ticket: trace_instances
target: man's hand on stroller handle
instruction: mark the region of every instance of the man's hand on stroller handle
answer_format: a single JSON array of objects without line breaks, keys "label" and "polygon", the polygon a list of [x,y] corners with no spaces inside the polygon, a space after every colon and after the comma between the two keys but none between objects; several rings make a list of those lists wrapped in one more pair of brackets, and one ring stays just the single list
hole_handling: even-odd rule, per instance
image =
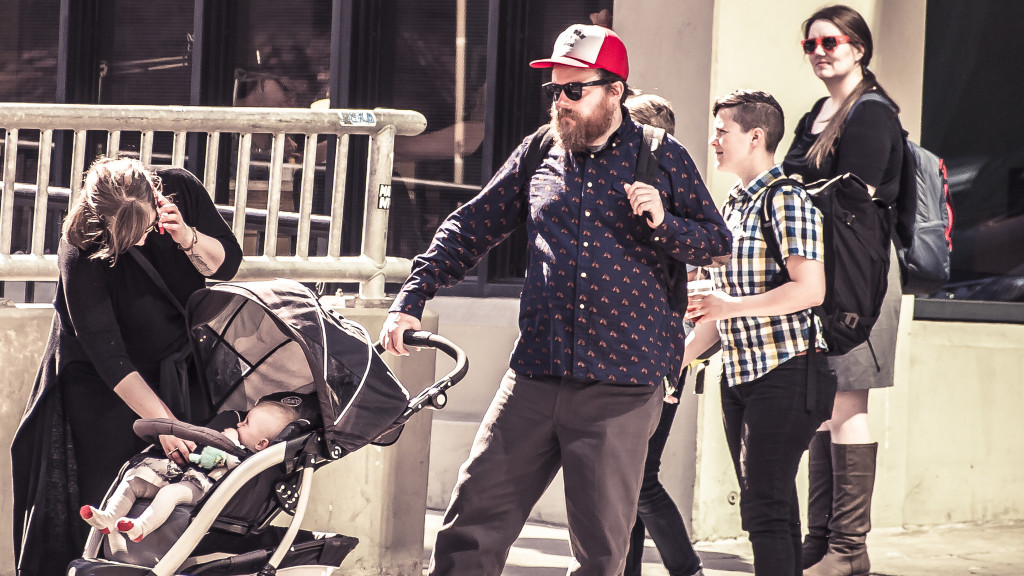
[{"label": "man's hand on stroller handle", "polygon": [[390,312],[385,321],[380,334],[380,342],[387,351],[397,355],[404,356],[410,354],[403,343],[403,334],[409,330],[421,330],[421,323],[419,319],[411,315],[400,312]]},{"label": "man's hand on stroller handle", "polygon": [[196,446],[195,442],[178,438],[172,435],[159,435],[159,441],[166,456],[180,466],[184,467],[187,466],[189,454],[194,450]]}]

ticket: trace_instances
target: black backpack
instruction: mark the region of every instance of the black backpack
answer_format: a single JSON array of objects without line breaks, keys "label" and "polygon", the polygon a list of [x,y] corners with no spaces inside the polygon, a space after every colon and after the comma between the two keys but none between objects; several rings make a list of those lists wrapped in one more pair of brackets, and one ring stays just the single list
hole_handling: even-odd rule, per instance
[{"label": "black backpack", "polygon": [[[633,180],[652,184],[656,178],[662,152],[662,143],[665,137],[666,130],[643,124],[643,133]],[[659,263],[665,273],[669,307],[681,316],[685,313],[687,298],[686,288],[687,278],[686,266],[658,250]],[[535,132],[520,162],[519,177],[521,186],[527,185],[553,144],[555,132],[551,124],[546,124]]]},{"label": "black backpack", "polygon": [[[904,156],[899,195],[896,202],[896,235],[903,294],[927,294],[937,291],[949,280],[952,243],[953,208],[944,160],[910,140],[902,128],[904,147]],[[896,111],[891,102],[879,93],[869,92],[862,96],[853,106],[847,118],[862,101],[876,101],[884,103],[895,115]]]},{"label": "black backpack", "polygon": [[772,199],[782,185],[800,186],[807,191],[812,202],[822,214],[826,292],[823,304],[812,309],[822,321],[824,336],[829,348],[828,355],[842,355],[867,340],[878,317],[887,288],[887,277],[889,269],[892,226],[887,205],[870,197],[866,184],[858,177],[850,173],[805,185],[788,177],[774,181],[764,193],[760,224],[767,252],[778,264],[780,271],[771,282],[772,287],[790,281],[771,220]]}]

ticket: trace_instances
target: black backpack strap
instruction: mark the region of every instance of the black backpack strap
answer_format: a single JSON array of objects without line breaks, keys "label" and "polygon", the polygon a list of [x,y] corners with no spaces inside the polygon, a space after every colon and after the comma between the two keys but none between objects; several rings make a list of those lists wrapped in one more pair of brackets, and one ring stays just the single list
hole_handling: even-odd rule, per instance
[{"label": "black backpack strap", "polygon": [[545,124],[538,129],[531,138],[530,142],[520,161],[518,173],[520,181],[520,188],[528,186],[533,175],[542,163],[544,158],[553,145],[555,133],[554,127],[550,124]]},{"label": "black backpack strap", "polygon": [[[634,176],[634,182],[642,182],[653,185],[658,173],[663,150],[663,144],[666,132],[663,128],[658,128],[648,125],[642,125],[643,137],[638,148],[637,161]],[[674,262],[659,248],[656,252],[661,267],[664,271],[666,277],[670,308],[677,310],[682,315],[685,310],[686,303],[677,301],[673,294],[674,290],[681,282],[685,287],[686,277],[686,268],[684,264]],[[647,219],[646,211],[642,218]]]},{"label": "black backpack strap", "polygon": [[658,171],[663,150],[663,144],[666,132],[663,128],[657,128],[647,125],[642,125],[643,135],[638,152],[636,167],[633,180],[653,184]]},{"label": "black backpack strap", "polygon": [[788,281],[788,272],[786,271],[784,259],[772,224],[772,213],[774,196],[782,186],[802,186],[801,182],[791,178],[781,178],[772,182],[762,194],[763,198],[759,222],[768,255],[774,259],[780,269],[779,280]]},{"label": "black backpack strap", "polygon": [[[773,198],[782,186],[802,186],[801,182],[791,178],[781,178],[772,182],[763,193],[763,202],[760,214],[760,227],[768,254],[775,260],[780,269],[779,275],[772,279],[771,285],[777,286],[790,279],[782,256],[781,251],[772,223]],[[805,408],[809,412],[814,411],[817,401],[817,369],[816,365],[817,339],[818,332],[815,317],[824,315],[824,310],[820,305],[812,308],[811,322],[807,354],[807,383]]]}]

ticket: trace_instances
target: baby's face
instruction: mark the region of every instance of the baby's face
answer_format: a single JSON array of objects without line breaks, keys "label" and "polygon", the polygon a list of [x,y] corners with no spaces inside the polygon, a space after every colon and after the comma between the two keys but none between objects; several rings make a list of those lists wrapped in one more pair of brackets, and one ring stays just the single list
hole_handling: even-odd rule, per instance
[{"label": "baby's face", "polygon": [[264,449],[269,443],[266,432],[270,429],[273,422],[273,416],[270,411],[258,406],[248,412],[246,419],[238,424],[236,428],[238,441],[249,450],[254,452]]}]

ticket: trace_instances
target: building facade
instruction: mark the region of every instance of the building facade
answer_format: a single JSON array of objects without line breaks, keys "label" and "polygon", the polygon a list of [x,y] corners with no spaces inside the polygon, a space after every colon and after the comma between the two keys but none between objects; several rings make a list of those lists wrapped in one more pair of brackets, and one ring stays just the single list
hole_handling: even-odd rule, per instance
[{"label": "building facade", "polygon": [[[425,134],[397,141],[389,254],[411,257],[426,247],[437,224],[455,207],[472,197],[515,147],[547,118],[548,103],[539,89],[547,74],[526,64],[548,54],[557,32],[576,22],[609,24],[622,36],[631,54],[631,86],[669,98],[676,110],[678,139],[688,148],[719,202],[733,182],[715,173],[707,155],[711,101],[740,87],[773,92],[786,112],[788,129],[779,150],[787,149],[793,124],[825,92],[797,45],[803,20],[823,3],[809,0],[563,0],[557,3],[534,0],[306,0],[302,2],[183,0],[143,3],[126,0],[8,0],[0,28],[0,101],[178,105],[406,108],[422,112],[429,122]],[[1024,517],[1022,449],[1008,441],[1014,401],[1024,400],[1017,384],[1024,375],[1024,144],[1019,138],[1024,118],[1015,105],[1024,82],[1023,4],[1012,0],[859,0],[847,2],[864,14],[875,36],[874,71],[902,108],[901,118],[911,137],[947,159],[955,208],[953,277],[946,290],[929,298],[905,297],[896,388],[872,395],[872,424],[883,445],[875,510],[880,526]],[[443,334],[466,345],[474,364],[466,383],[452,392],[451,407],[434,418],[429,503],[442,508],[481,415],[505,367],[516,332],[517,300],[524,266],[521,236],[496,249],[460,287],[447,291],[432,304]],[[713,388],[705,397],[687,396],[667,452],[666,481],[683,508],[692,501],[693,534],[701,538],[739,534],[730,469]],[[7,283],[0,295],[18,301],[48,301],[53,288]],[[556,490],[543,499],[534,518],[559,522],[565,517]],[[232,159],[227,153],[216,195],[227,197]],[[358,218],[343,240],[346,254],[358,249]],[[31,157],[18,163],[19,174],[34,175]],[[360,198],[352,198],[351,214],[361,214]],[[190,157],[188,167],[198,172],[202,163]],[[264,151],[254,135],[253,154]]]}]

